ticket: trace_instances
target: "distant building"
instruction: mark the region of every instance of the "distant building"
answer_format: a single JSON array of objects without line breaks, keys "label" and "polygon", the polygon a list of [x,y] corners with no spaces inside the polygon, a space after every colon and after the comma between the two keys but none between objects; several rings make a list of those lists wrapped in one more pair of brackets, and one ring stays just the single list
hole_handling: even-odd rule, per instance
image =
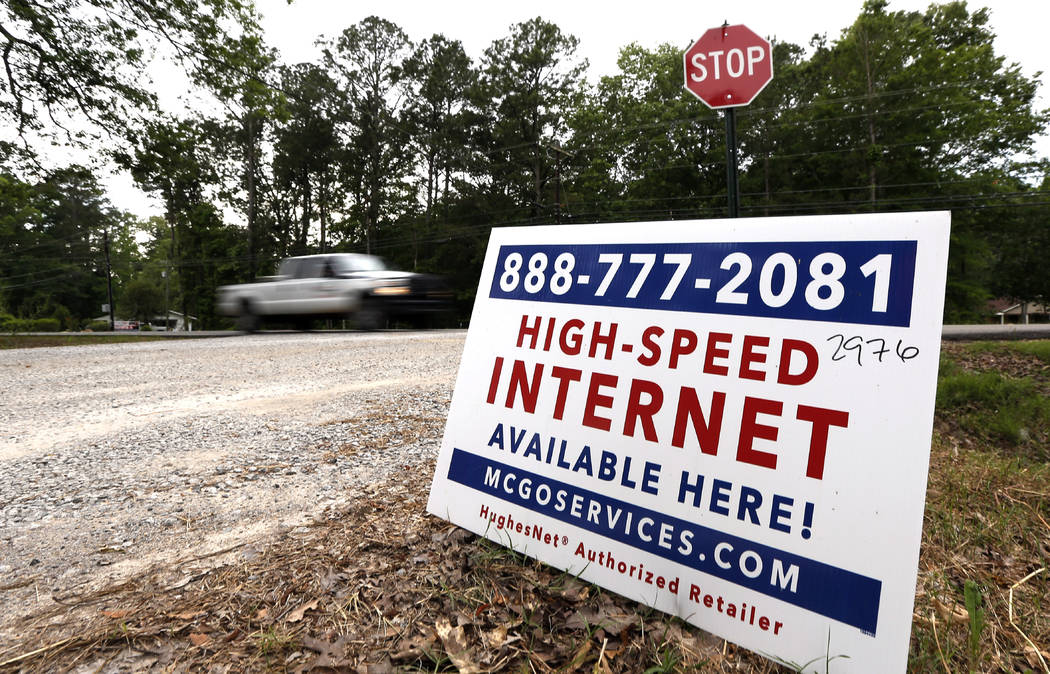
[{"label": "distant building", "polygon": [[154,316],[149,323],[152,330],[159,331],[192,331],[194,323],[198,318],[191,315],[187,316],[178,312],[172,311],[168,311],[167,316],[163,315]]},{"label": "distant building", "polygon": [[[194,323],[198,318],[191,315],[187,317],[177,311],[169,311],[166,315],[158,315],[151,318],[148,323],[142,323],[138,321],[124,320],[114,320],[114,330],[139,330],[144,328],[154,331],[193,331]],[[107,314],[93,319],[97,322],[109,323],[109,315]]]},{"label": "distant building", "polygon": [[1050,312],[1045,304],[1040,302],[1017,302],[1004,298],[999,298],[989,303],[990,308],[1000,324],[1012,323],[1027,324],[1034,322],[1044,323],[1050,321]]}]

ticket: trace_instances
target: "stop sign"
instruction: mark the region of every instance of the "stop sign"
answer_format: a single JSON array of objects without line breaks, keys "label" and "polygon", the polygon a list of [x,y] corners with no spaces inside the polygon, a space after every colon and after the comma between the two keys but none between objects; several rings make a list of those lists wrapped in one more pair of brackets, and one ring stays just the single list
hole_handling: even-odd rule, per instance
[{"label": "stop sign", "polygon": [[685,87],[710,108],[715,109],[747,105],[772,80],[772,48],[770,42],[743,25],[726,25],[708,30],[684,53],[685,77]]}]

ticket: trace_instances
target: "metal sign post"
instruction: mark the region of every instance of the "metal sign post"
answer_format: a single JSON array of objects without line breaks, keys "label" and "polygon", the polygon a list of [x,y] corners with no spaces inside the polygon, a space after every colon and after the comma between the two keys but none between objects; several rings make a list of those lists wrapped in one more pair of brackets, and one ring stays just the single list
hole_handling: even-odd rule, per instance
[{"label": "metal sign post", "polygon": [[733,218],[738,217],[739,207],[738,164],[737,157],[734,107],[749,105],[754,98],[773,78],[772,47],[769,42],[743,25],[725,25],[709,29],[683,54],[685,80],[684,87],[711,109],[724,109],[727,141],[727,177],[728,215]]},{"label": "metal sign post", "polygon": [[728,201],[728,217],[733,218],[738,217],[739,205],[738,166],[736,143],[735,109],[731,107],[724,110],[726,130],[727,183]]}]

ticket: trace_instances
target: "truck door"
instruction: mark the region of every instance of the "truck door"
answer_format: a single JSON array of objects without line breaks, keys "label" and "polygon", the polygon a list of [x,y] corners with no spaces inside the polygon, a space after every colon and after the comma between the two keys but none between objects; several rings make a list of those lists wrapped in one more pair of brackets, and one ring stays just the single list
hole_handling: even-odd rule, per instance
[{"label": "truck door", "polygon": [[325,257],[302,257],[297,270],[297,277],[291,284],[292,294],[295,298],[294,305],[289,307],[287,313],[292,314],[314,314],[323,313],[325,300],[327,294],[325,285],[326,281],[324,274],[327,262]]}]

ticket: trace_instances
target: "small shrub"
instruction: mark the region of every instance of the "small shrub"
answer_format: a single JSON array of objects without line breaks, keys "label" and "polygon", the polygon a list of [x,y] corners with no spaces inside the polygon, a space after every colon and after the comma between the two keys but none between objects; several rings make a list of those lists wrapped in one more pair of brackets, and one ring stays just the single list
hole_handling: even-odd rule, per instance
[{"label": "small shrub", "polygon": [[87,329],[93,332],[106,332],[110,331],[110,325],[108,321],[99,321],[95,320],[97,321],[92,321],[87,325]]},{"label": "small shrub", "polygon": [[31,319],[28,321],[29,327],[29,331],[36,332],[57,332],[61,331],[62,327],[60,319],[51,317],[53,318],[43,318]]},{"label": "small shrub", "polygon": [[6,320],[3,325],[3,332],[13,333],[29,332],[33,330],[31,323],[31,320],[12,317]]}]

